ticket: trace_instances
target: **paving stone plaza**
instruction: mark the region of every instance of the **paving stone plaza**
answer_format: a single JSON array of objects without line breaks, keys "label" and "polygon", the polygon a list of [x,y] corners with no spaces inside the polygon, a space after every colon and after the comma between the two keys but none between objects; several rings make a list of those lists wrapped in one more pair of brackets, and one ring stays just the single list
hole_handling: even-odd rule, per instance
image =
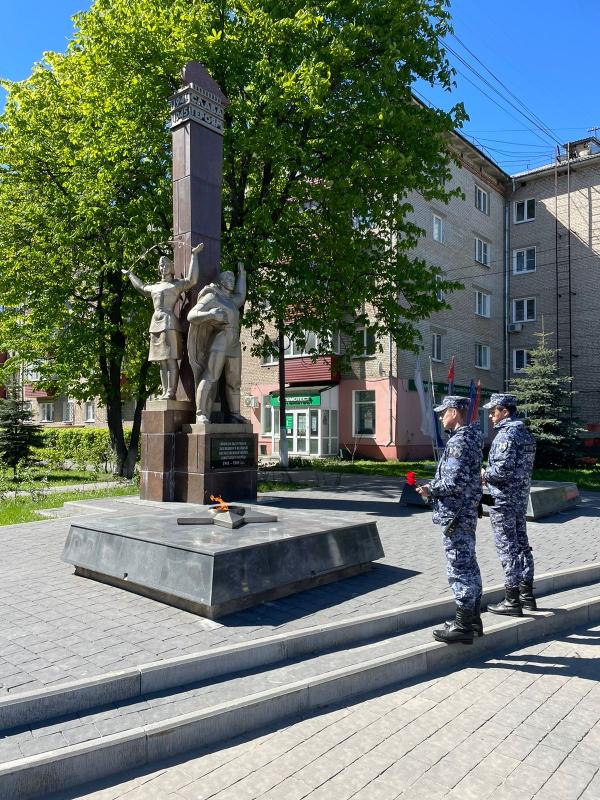
[{"label": "paving stone plaza", "polygon": [[[67,790],[55,797],[126,798],[321,798],[510,797],[518,785],[521,797],[600,798],[600,697],[597,680],[600,670],[596,652],[600,628],[593,624],[561,632],[526,647],[507,647],[483,658],[475,653],[470,665],[453,667],[293,718],[173,759]],[[211,621],[131,593],[79,577],[59,559],[71,518],[2,528],[0,534],[3,555],[0,594],[0,699],[180,656],[343,621],[412,604],[449,598],[439,530],[432,525],[429,512],[399,507],[400,483],[385,479],[346,479],[341,486],[264,494],[260,505],[318,513],[338,523],[363,516],[377,522],[386,556],[369,572]],[[0,762],[32,757],[195,711],[201,691],[195,690],[108,706],[48,724],[29,725],[0,738]],[[538,574],[600,562],[599,495],[584,493],[579,508],[528,525]],[[502,573],[493,546],[488,518],[479,521],[477,548],[484,586],[502,583]],[[91,502],[73,513],[139,514],[142,507],[136,497]],[[258,673],[247,676],[244,692],[253,693],[277,681]],[[429,630],[409,634],[412,646],[432,641]],[[594,598],[595,588],[574,589],[573,599]],[[301,661],[290,669],[299,679],[308,673]],[[211,688],[217,699],[227,699],[228,686]],[[344,663],[339,653],[330,656],[332,668]]]}]

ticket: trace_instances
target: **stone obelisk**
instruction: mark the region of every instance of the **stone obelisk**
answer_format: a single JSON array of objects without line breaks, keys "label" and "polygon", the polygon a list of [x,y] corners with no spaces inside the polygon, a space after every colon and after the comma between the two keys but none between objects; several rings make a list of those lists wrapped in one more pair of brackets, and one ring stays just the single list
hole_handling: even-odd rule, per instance
[{"label": "stone obelisk", "polygon": [[[205,243],[200,258],[201,274],[199,283],[185,298],[176,312],[184,328],[184,354],[187,329],[187,310],[194,304],[198,290],[219,274],[221,226],[221,204],[224,116],[227,100],[217,83],[199,62],[190,62],[182,69],[182,86],[170,100],[172,141],[173,219],[175,275],[183,278],[190,260],[191,248],[200,242]],[[176,448],[176,438],[181,436],[182,426],[194,422],[194,385],[191,371],[185,354],[181,366],[177,400],[148,401],[142,421],[140,496],[144,499],[162,501],[179,500],[176,488],[176,471],[181,469],[181,443]]]}]

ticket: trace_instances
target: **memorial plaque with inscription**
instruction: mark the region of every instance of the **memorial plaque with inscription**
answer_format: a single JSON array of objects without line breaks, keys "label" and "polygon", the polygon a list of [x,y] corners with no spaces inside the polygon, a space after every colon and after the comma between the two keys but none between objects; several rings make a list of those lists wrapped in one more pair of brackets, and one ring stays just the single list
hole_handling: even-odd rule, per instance
[{"label": "memorial plaque with inscription", "polygon": [[254,443],[252,437],[236,438],[229,437],[225,438],[213,437],[210,444],[210,469],[219,469],[233,467],[254,467]]}]

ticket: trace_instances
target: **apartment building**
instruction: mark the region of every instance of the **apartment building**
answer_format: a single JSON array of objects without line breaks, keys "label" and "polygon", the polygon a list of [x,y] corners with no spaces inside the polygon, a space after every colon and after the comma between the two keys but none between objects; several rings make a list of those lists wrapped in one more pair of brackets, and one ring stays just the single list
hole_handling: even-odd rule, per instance
[{"label": "apartment building", "polygon": [[[444,392],[450,356],[456,355],[455,390],[466,394],[471,379],[480,380],[484,395],[503,387],[503,258],[505,219],[505,190],[509,176],[468,141],[457,135],[452,142],[461,163],[454,168],[451,185],[460,187],[465,197],[452,199],[448,205],[428,202],[416,194],[409,198],[414,210],[413,219],[425,232],[415,253],[465,287],[446,298],[453,308],[436,313],[420,324],[422,369],[426,380],[431,372],[438,393]],[[308,354],[315,341],[309,336],[303,351],[292,342],[286,353],[286,423],[289,452],[293,455],[328,456],[342,452],[382,459],[431,456],[431,441],[421,433],[418,398],[414,381],[416,355],[398,350],[389,338],[378,343],[369,339],[368,329],[364,331],[364,352],[353,358],[349,369],[340,373],[339,353],[344,344],[336,339],[331,354],[313,361]],[[244,331],[243,393],[248,414],[259,437],[259,452],[265,456],[279,451],[279,399],[277,362],[262,363],[249,354],[250,332]]]},{"label": "apartment building", "polygon": [[[470,380],[480,381],[483,397],[506,388],[525,367],[541,327],[552,333],[551,346],[558,348],[561,374],[573,376],[573,416],[593,431],[600,421],[600,212],[600,141],[594,137],[564,145],[564,154],[553,164],[511,176],[458,133],[450,143],[460,160],[453,172],[452,185],[460,187],[464,196],[444,205],[411,195],[415,222],[425,231],[415,253],[464,286],[446,298],[451,307],[419,323],[422,374],[426,384],[430,374],[438,396],[446,392],[449,360],[456,356],[455,391],[467,395]],[[369,342],[365,331],[365,352],[352,360],[351,368],[341,373],[338,353],[344,342],[336,342],[331,354],[314,361],[291,342],[286,353],[286,422],[289,450],[292,455],[324,456],[341,452],[383,459],[431,456],[431,442],[420,432],[420,413],[414,379],[416,355],[396,349],[391,341]],[[246,411],[259,435],[259,453],[266,455],[279,451],[279,399],[276,362],[261,363],[250,355],[247,347],[244,357],[243,384]],[[489,437],[487,414],[479,413],[483,432]],[[250,346],[249,332],[244,332],[246,346]],[[315,344],[310,338],[305,351]]]},{"label": "apartment building", "polygon": [[550,334],[549,345],[559,350],[558,361],[561,374],[573,377],[573,416],[585,424],[600,423],[600,140],[592,137],[565,145],[565,154],[553,164],[514,175],[506,192],[511,206],[509,225],[509,266],[507,277],[509,301],[507,335],[507,375],[515,378],[528,362],[530,350],[536,345],[535,333],[543,327]]}]

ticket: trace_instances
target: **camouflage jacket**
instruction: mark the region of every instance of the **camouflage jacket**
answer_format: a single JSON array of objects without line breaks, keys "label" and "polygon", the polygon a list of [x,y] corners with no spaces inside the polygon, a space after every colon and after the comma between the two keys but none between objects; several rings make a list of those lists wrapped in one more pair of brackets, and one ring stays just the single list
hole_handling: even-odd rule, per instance
[{"label": "camouflage jacket", "polygon": [[521,498],[527,494],[530,486],[536,448],[535,440],[522,421],[510,416],[495,425],[497,433],[490,450],[487,469],[484,476],[490,492],[496,502],[513,498]]},{"label": "camouflage jacket", "polygon": [[435,477],[429,484],[434,506],[433,522],[444,525],[457,515],[476,516],[482,493],[480,469],[482,461],[482,439],[478,426],[461,426],[454,432],[446,445],[436,469]]}]

